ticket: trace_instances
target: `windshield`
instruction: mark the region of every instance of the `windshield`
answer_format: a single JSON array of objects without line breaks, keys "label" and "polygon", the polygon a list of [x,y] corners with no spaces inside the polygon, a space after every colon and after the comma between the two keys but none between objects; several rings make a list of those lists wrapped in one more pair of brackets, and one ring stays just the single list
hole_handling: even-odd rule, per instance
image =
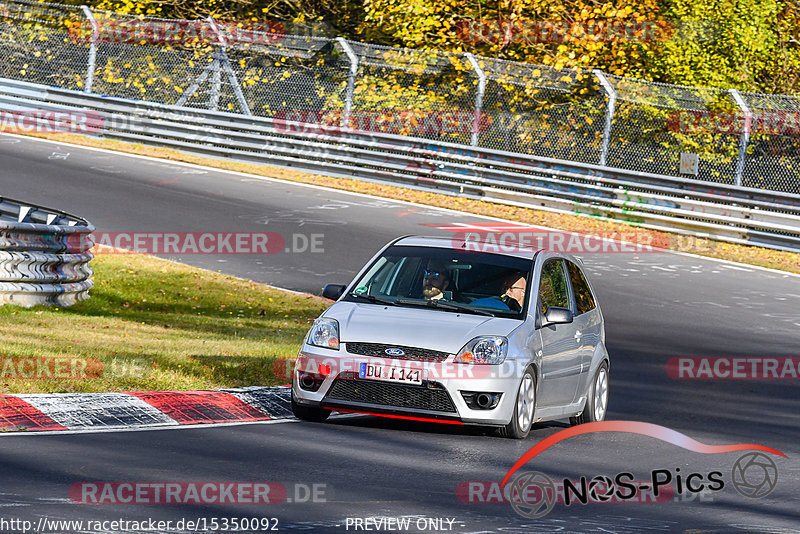
[{"label": "windshield", "polygon": [[527,309],[528,291],[528,277],[532,263],[530,259],[438,248],[403,246],[391,246],[376,260],[343,300],[354,302],[369,302],[382,305],[411,306],[424,306],[451,312],[521,318]]}]

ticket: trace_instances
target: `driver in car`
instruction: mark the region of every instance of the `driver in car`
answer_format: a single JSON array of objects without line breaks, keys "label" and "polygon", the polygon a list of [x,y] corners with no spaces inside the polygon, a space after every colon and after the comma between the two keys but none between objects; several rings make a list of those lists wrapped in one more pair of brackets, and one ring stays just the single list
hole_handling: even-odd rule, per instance
[{"label": "driver in car", "polygon": [[423,287],[423,298],[430,300],[438,300],[444,298],[444,292],[451,290],[452,281],[449,275],[445,264],[438,262],[430,262],[427,269],[424,270]]}]

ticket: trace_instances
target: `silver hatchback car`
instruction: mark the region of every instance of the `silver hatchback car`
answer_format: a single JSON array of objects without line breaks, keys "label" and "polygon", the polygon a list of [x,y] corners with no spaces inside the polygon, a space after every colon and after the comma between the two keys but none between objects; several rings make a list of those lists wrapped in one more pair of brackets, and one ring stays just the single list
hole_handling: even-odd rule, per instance
[{"label": "silver hatchback car", "polygon": [[349,286],[327,285],[322,295],[337,301],[317,319],[304,340],[296,362],[292,386],[292,408],[299,419],[323,422],[333,410],[445,423],[495,426],[503,436],[527,438],[533,422],[569,418],[572,424],[604,420],[609,390],[609,364],[602,313],[579,260],[567,254],[533,250],[493,251],[477,243],[441,237],[410,236],[392,241],[371,259]]}]

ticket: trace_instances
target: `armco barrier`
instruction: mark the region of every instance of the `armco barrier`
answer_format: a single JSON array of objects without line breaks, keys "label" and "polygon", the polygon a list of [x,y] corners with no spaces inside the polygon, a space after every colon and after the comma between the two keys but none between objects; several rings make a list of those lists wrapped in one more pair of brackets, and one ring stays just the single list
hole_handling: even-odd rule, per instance
[{"label": "armco barrier", "polygon": [[92,245],[89,235],[95,229],[88,221],[54,210],[0,197],[0,304],[14,304],[28,307],[40,304],[67,306],[88,298],[88,291],[93,285],[89,263],[93,256],[89,250]]},{"label": "armco barrier", "polygon": [[168,147],[203,156],[292,168],[325,175],[350,178],[484,200],[496,203],[619,220],[645,228],[792,251],[800,251],[800,195],[659,175],[404,136],[288,122],[284,120],[157,104],[79,92],[0,78],[0,108],[11,110],[88,110],[103,117],[99,133],[102,137]]}]

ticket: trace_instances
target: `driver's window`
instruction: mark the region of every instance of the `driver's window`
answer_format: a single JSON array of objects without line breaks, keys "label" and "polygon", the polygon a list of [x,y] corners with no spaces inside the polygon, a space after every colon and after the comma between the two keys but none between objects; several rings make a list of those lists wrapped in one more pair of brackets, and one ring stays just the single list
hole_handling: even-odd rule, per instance
[{"label": "driver's window", "polygon": [[539,290],[539,301],[541,314],[545,314],[551,306],[559,307],[571,309],[567,280],[561,260],[549,260],[542,268]]}]

